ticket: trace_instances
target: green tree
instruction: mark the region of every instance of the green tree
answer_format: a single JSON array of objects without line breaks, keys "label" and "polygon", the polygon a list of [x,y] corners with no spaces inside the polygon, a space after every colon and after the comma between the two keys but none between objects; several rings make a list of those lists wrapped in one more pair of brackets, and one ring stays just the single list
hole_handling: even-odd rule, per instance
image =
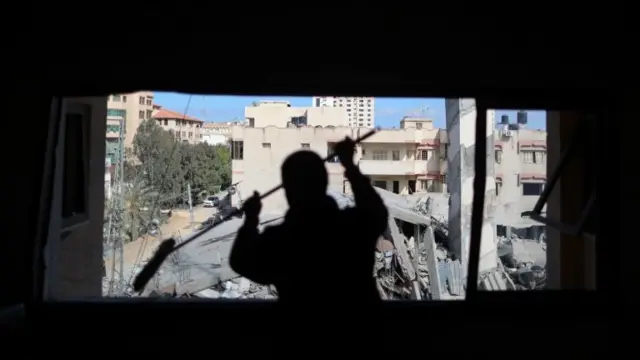
[{"label": "green tree", "polygon": [[137,131],[133,141],[133,152],[137,177],[141,177],[147,185],[152,187],[162,196],[179,194],[182,190],[184,172],[181,166],[181,144],[177,143],[173,135],[161,128],[153,118],[142,122]]}]

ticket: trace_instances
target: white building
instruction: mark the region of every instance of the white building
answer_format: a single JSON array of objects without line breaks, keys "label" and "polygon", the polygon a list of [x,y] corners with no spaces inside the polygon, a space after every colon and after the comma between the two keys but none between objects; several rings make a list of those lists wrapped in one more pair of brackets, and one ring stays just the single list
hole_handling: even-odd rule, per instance
[{"label": "white building", "polygon": [[358,127],[373,128],[375,125],[374,119],[375,111],[374,97],[313,97],[313,107],[337,107],[346,109],[348,116],[348,126],[353,127]]}]

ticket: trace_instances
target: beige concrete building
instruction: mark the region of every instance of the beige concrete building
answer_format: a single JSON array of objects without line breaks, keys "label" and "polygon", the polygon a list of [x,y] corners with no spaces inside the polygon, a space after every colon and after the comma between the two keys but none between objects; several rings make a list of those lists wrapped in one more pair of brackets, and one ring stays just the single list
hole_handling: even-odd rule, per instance
[{"label": "beige concrete building", "polygon": [[[401,122],[401,129],[383,130],[359,145],[354,159],[363,173],[371,178],[374,185],[401,194],[422,191],[443,191],[447,189],[443,183],[445,178],[442,172],[446,170],[443,154],[446,149],[446,135],[434,126],[430,119],[406,118]],[[239,182],[238,191],[234,198],[234,202],[241,201],[255,191],[264,192],[281,182],[280,168],[286,157],[297,150],[306,149],[317,152],[320,156],[325,157],[331,153],[333,145],[348,136],[355,139],[369,130],[365,128],[335,127],[315,127],[310,125],[305,127],[260,127],[238,126],[232,127],[232,182]],[[350,193],[350,186],[344,176],[342,167],[336,159],[329,161],[326,165],[329,176],[329,187],[336,191]],[[262,212],[281,212],[288,207],[282,191],[264,200]]]},{"label": "beige concrete building", "polygon": [[264,128],[262,127],[272,126],[285,128],[291,126],[332,126],[336,127],[341,126],[348,126],[348,114],[346,110],[342,108],[316,107],[291,107],[290,101],[261,101],[251,106],[245,108],[245,116],[247,125],[251,127]]},{"label": "beige concrete building", "polygon": [[[113,128],[117,120],[123,119],[124,125],[124,144],[126,148],[131,147],[137,129],[141,122],[152,117],[153,111],[153,106],[154,94],[150,91],[142,91],[138,92],[125,94],[114,94],[108,97],[107,104],[107,116],[108,126],[111,125],[111,133],[114,133]],[[112,122],[109,124],[110,119]]]},{"label": "beige concrete building", "polygon": [[204,121],[196,118],[163,108],[159,105],[155,105],[152,116],[162,128],[173,134],[177,140],[193,144],[201,142],[203,134],[201,132]]},{"label": "beige concrete building", "polygon": [[317,107],[343,108],[347,111],[348,119],[347,125],[351,127],[360,127],[373,128],[375,125],[375,99],[372,97],[313,97],[312,106]]},{"label": "beige concrete building", "polygon": [[202,127],[201,131],[202,137],[201,136],[202,142],[212,145],[227,144],[231,136],[231,130],[232,126],[237,125],[243,125],[243,123],[235,122],[205,122]]},{"label": "beige concrete building", "polygon": [[500,123],[496,128],[494,135],[494,148],[497,207],[496,221],[500,224],[515,226],[530,226],[538,224],[528,219],[524,219],[519,215],[523,212],[532,210],[543,190],[547,179],[546,175],[547,163],[546,159],[547,145],[547,135],[546,131],[525,128],[526,115],[523,111],[518,113],[519,123],[510,123],[507,116],[503,115]]}]

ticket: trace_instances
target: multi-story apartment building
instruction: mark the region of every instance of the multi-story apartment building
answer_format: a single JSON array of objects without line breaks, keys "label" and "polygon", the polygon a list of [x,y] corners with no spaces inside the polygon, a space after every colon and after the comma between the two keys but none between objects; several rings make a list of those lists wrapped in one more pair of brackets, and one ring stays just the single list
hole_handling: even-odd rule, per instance
[{"label": "multi-story apartment building", "polygon": [[295,107],[292,108],[289,101],[261,101],[251,106],[245,108],[245,118],[248,126],[260,128],[270,126],[283,127],[310,126],[348,126],[348,114],[345,109],[337,108]]},{"label": "multi-story apartment building", "polygon": [[348,121],[347,126],[354,127],[362,127],[371,128],[375,126],[374,118],[375,112],[375,99],[372,97],[313,97],[312,106],[317,107],[334,107],[346,109],[348,116]]},{"label": "multi-story apartment building", "polygon": [[164,108],[159,105],[154,105],[152,116],[162,128],[172,134],[177,140],[193,144],[201,142],[202,138],[201,128],[204,122],[205,121]]},{"label": "multi-story apartment building", "polygon": [[203,124],[201,131],[202,137],[202,142],[212,145],[227,144],[231,136],[231,127],[235,125],[242,125],[242,123],[234,122],[207,122]]},{"label": "multi-story apartment building", "polygon": [[[416,118],[405,118],[401,123],[401,129],[383,130],[359,145],[354,159],[364,174],[370,176],[374,185],[401,194],[406,194],[418,191],[445,191],[443,171],[447,170],[445,164],[446,138],[445,133],[434,127],[431,120]],[[309,121],[306,126],[286,127],[278,127],[270,124],[266,127],[250,126],[233,126],[231,130],[232,150],[232,183],[239,183],[233,201],[236,202],[254,191],[264,192],[281,182],[280,168],[286,157],[297,150],[306,149],[317,152],[320,156],[325,157],[331,153],[333,145],[348,136],[355,139],[369,130],[365,128],[352,128],[345,126],[318,126]],[[334,159],[325,164],[329,175],[329,188],[336,191],[350,193],[350,186],[344,175],[342,166]],[[279,193],[264,200],[263,208],[265,212],[282,212],[288,207],[283,194]],[[288,118],[274,119],[273,122],[286,125]]]},{"label": "multi-story apartment building", "polygon": [[546,182],[546,153],[547,135],[545,131],[526,128],[527,116],[522,110],[517,116],[517,123],[509,123],[508,115],[503,115],[494,133],[496,193],[497,197],[497,210],[496,217],[499,223],[515,225],[519,224],[532,226],[535,222],[522,218],[520,213],[532,210],[543,190]]},{"label": "multi-story apartment building", "polygon": [[[134,137],[138,127],[144,120],[151,118],[153,111],[153,102],[154,96],[153,92],[147,91],[125,94],[114,94],[108,97],[107,105],[108,127],[111,127],[111,133],[120,132],[115,130],[115,126],[119,126],[119,120],[123,120],[124,128],[124,144],[125,148],[131,148]],[[108,137],[108,141],[107,148],[110,149],[109,141],[112,147],[114,147],[115,139]],[[109,135],[109,128],[107,132]]]}]

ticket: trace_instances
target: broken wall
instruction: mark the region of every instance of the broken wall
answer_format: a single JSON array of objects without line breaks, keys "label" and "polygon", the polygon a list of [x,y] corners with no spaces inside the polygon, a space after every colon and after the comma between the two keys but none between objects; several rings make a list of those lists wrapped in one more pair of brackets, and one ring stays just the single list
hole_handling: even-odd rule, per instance
[{"label": "broken wall", "polygon": [[485,131],[487,139],[487,149],[476,149],[475,142],[476,116],[476,105],[474,99],[446,99],[446,124],[449,142],[447,165],[448,170],[447,183],[450,195],[449,218],[449,235],[450,247],[456,256],[461,259],[465,273],[468,266],[471,225],[471,217],[473,205],[473,182],[475,174],[474,159],[476,150],[485,152],[487,159],[487,175],[485,191],[485,206],[482,231],[479,272],[489,271],[497,267],[497,250],[494,219],[495,184],[493,151],[494,147],[494,131],[495,114],[492,110],[487,113],[487,127]]}]

